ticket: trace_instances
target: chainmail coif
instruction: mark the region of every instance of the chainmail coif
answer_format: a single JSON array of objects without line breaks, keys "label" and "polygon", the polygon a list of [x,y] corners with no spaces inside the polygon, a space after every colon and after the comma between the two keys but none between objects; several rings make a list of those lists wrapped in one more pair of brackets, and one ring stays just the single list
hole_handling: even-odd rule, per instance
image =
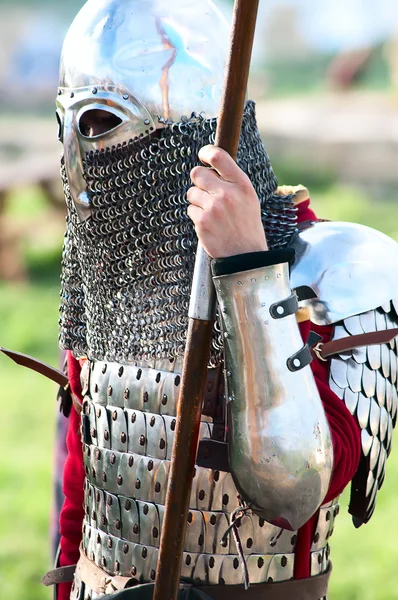
[{"label": "chainmail coif", "polygon": [[[92,216],[82,224],[78,221],[63,164],[62,175],[68,208],[67,225],[62,264],[60,323],[60,346],[73,351],[75,357],[86,356],[91,359],[125,362],[150,359],[173,358],[183,355],[188,321],[187,317],[197,241],[193,224],[187,214],[186,192],[191,187],[190,170],[200,162],[197,157],[200,147],[214,142],[217,119],[206,120],[195,114],[190,120],[170,125],[162,130],[160,139],[146,138],[86,155],[84,163],[85,178],[92,201]],[[260,200],[265,231],[270,248],[286,246],[296,228],[296,213],[291,196],[276,196],[277,181],[257,128],[254,102],[248,102],[245,109],[237,163],[250,178]],[[218,316],[213,336],[211,363],[218,363],[222,355],[222,341]]]}]

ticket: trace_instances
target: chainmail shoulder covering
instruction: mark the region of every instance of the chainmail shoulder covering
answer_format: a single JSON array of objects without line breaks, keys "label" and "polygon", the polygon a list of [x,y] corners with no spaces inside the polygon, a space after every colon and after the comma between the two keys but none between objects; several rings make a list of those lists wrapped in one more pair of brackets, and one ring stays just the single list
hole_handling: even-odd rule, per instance
[{"label": "chainmail shoulder covering", "polygon": [[[62,263],[60,322],[60,344],[62,348],[71,350],[76,357],[85,356],[91,359],[124,362],[170,358],[183,355],[188,321],[187,316],[197,240],[193,225],[187,214],[186,192],[191,187],[190,170],[199,163],[197,156],[200,148],[214,142],[217,120],[206,120],[195,113],[190,119],[164,128],[159,139],[146,138],[86,155],[84,165],[87,188],[92,200],[92,216],[82,224],[78,221],[63,164],[62,176],[68,209],[67,224]],[[275,194],[277,182],[257,128],[254,102],[248,102],[245,109],[237,163],[249,176],[260,199],[263,221],[270,248],[287,246],[296,228],[296,213],[291,196],[280,197]],[[213,336],[211,363],[218,363],[223,351],[218,317]]]}]

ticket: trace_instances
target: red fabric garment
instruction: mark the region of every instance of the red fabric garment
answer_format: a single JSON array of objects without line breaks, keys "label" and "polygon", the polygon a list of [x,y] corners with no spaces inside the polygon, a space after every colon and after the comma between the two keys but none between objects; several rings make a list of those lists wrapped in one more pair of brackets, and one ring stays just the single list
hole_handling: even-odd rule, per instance
[{"label": "red fabric garment", "polygon": [[[328,387],[328,377],[329,363],[313,360],[312,368],[332,433],[334,452],[334,466],[333,475],[326,501],[336,498],[352,479],[358,466],[360,454],[360,433],[358,425],[343,403]],[[83,505],[84,497],[83,488],[85,475],[83,465],[83,459],[80,435],[80,417],[73,408],[71,416],[67,442],[69,453],[64,472],[64,491],[66,499],[60,516],[61,552],[60,565],[65,566],[76,563],[79,555],[78,549],[81,539],[81,531],[84,514]],[[310,550],[318,517],[316,513],[305,526],[300,529],[296,547],[295,578],[310,577]],[[68,359],[68,373],[73,393],[81,399],[81,390],[79,376],[80,364],[69,354]],[[332,327],[318,328],[307,322],[300,324],[300,331],[305,341],[311,329],[323,336],[325,341],[329,339],[332,333]],[[298,205],[298,214],[299,222],[316,219],[315,215],[309,207],[310,201],[308,200]],[[58,590],[58,600],[69,600],[70,584],[61,584]]]},{"label": "red fabric garment", "polygon": [[[85,477],[80,429],[80,416],[73,406],[72,408],[67,438],[68,455],[64,469],[64,488],[65,499],[60,518],[61,549],[60,560],[60,566],[66,566],[77,563],[79,556],[79,546],[81,541],[82,525],[84,514],[84,494],[83,489]],[[72,393],[82,402],[80,379],[80,363],[68,352],[68,375]],[[58,600],[69,600],[71,589],[71,583],[58,585]]]}]

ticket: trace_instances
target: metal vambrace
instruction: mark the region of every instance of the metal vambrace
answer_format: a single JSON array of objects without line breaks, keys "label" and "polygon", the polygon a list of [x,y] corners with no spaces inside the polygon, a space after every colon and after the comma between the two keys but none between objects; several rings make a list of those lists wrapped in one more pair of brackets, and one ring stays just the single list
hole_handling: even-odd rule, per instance
[{"label": "metal vambrace", "polygon": [[288,263],[228,275],[213,277],[223,319],[228,407],[228,429],[231,472],[242,499],[257,514],[272,524],[288,529],[295,530],[307,522],[320,506],[327,493],[333,466],[333,450],[330,431],[310,365],[311,357],[308,346],[304,346],[295,316],[298,309],[297,299],[290,289]]}]

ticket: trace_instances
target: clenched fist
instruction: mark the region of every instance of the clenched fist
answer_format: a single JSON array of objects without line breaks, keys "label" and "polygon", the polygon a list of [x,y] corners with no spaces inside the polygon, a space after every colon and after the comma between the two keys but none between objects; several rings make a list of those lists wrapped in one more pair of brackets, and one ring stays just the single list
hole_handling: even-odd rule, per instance
[{"label": "clenched fist", "polygon": [[194,187],[190,188],[187,195],[189,203],[188,214],[194,223],[197,235],[206,252],[213,258],[222,258],[245,253],[268,250],[261,218],[260,204],[256,193],[249,179],[237,165],[228,153],[217,147],[209,145],[200,150],[199,157],[202,162],[215,170],[199,166],[191,170],[191,177]]}]

